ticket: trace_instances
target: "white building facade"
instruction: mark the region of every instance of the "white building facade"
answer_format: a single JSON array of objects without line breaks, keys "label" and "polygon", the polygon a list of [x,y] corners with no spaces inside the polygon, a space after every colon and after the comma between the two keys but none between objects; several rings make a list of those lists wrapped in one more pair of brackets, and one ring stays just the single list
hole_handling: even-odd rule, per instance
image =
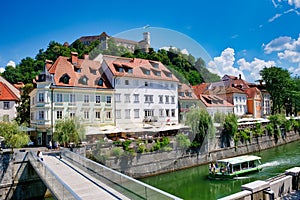
[{"label": "white building facade", "polygon": [[136,59],[107,56],[103,56],[102,68],[115,91],[114,97],[115,105],[115,118],[116,126],[126,127],[131,126],[143,126],[147,123],[159,125],[170,124],[178,124],[178,80],[163,64],[159,62],[140,59]]}]

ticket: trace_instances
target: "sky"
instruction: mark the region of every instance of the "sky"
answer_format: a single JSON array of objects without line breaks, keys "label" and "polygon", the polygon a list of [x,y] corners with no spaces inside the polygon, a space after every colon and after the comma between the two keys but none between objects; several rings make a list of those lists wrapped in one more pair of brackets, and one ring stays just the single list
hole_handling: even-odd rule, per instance
[{"label": "sky", "polygon": [[240,73],[244,79],[250,82],[260,79],[259,71],[265,67],[276,66],[289,70],[294,75],[300,75],[300,0],[219,0],[171,1],[167,0],[163,1],[154,0],[148,1],[108,1],[88,0],[84,1],[74,0],[70,1],[48,0],[41,1],[33,0],[25,1],[14,0],[1,2],[0,21],[1,26],[0,33],[0,71],[4,70],[7,65],[16,66],[23,58],[30,57],[34,58],[40,49],[46,49],[50,41],[55,41],[61,43],[67,42],[71,43],[82,36],[91,35],[98,35],[105,31],[108,35],[141,41],[144,30],[150,32],[151,38],[151,46],[156,49],[171,46],[176,47],[197,57],[203,57],[209,70],[222,76],[226,74],[238,76]]}]

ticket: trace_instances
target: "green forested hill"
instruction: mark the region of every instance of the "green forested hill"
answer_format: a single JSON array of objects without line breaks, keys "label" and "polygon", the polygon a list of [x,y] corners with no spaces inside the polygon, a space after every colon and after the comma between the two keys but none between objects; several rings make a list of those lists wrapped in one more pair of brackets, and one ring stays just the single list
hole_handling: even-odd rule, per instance
[{"label": "green forested hill", "polygon": [[21,82],[25,83],[32,83],[32,81],[40,72],[43,68],[46,59],[55,61],[58,56],[69,56],[72,51],[78,52],[79,57],[83,57],[84,54],[89,54],[91,58],[95,57],[100,53],[120,56],[141,58],[159,61],[165,65],[183,82],[195,85],[204,82],[216,81],[220,79],[218,75],[210,73],[207,69],[204,61],[200,58],[196,59],[191,55],[182,54],[179,49],[172,48],[168,51],[162,49],[156,51],[150,47],[148,54],[138,49],[133,53],[130,52],[125,48],[121,46],[117,46],[113,40],[108,41],[108,50],[101,50],[97,48],[99,45],[99,41],[92,42],[90,45],[85,45],[78,40],[77,40],[71,45],[64,45],[57,42],[51,41],[46,50],[40,49],[35,58],[28,57],[21,60],[21,62],[15,67],[7,66],[5,71],[1,75],[10,82],[13,83]]}]

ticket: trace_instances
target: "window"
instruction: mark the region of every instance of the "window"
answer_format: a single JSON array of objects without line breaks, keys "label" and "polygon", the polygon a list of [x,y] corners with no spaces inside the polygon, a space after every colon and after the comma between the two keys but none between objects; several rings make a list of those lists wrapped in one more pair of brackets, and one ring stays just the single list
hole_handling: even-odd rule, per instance
[{"label": "window", "polygon": [[163,109],[159,109],[159,117],[163,117],[164,115],[164,110]]},{"label": "window", "polygon": [[61,93],[57,94],[56,95],[56,102],[63,102],[62,95]]},{"label": "window", "polygon": [[145,82],[145,86],[147,87],[148,86],[148,82]]},{"label": "window", "polygon": [[179,92],[179,96],[184,97],[184,92]]},{"label": "window", "polygon": [[175,96],[171,96],[171,103],[174,104],[175,104]]},{"label": "window", "polygon": [[125,80],[125,85],[129,85],[129,80]]},{"label": "window", "polygon": [[124,69],[120,67],[118,68],[118,72],[124,72]]},{"label": "window", "polygon": [[100,118],[101,120],[101,112],[100,111],[96,111],[95,114],[95,118],[99,120]]},{"label": "window", "polygon": [[115,114],[116,112],[116,119],[121,119],[121,110],[116,110]]},{"label": "window", "polygon": [[75,117],[75,113],[73,112],[70,113],[70,118],[74,118]]},{"label": "window", "polygon": [[111,111],[107,111],[106,114],[106,119],[111,119]]},{"label": "window", "polygon": [[130,109],[125,109],[125,117],[126,119],[130,119]]},{"label": "window", "polygon": [[174,117],[175,117],[175,109],[171,109],[171,116]]},{"label": "window", "polygon": [[111,96],[106,96],[106,103],[110,104],[111,102]]},{"label": "window", "polygon": [[134,118],[139,118],[139,109],[134,109]]},{"label": "window", "polygon": [[155,115],[154,114],[154,110],[150,109],[145,109],[144,112],[144,116],[147,117]]},{"label": "window", "polygon": [[103,79],[101,77],[97,83],[98,86],[103,86]]},{"label": "window", "polygon": [[34,112],[31,112],[30,117],[31,120],[34,120]]},{"label": "window", "polygon": [[163,102],[163,95],[159,95],[159,103],[162,104]]},{"label": "window", "polygon": [[127,72],[128,73],[133,73],[133,71],[130,67]]},{"label": "window", "polygon": [[62,111],[60,110],[56,112],[56,119],[62,119]]},{"label": "window", "polygon": [[70,94],[70,97],[69,102],[74,103],[75,101],[75,94]]},{"label": "window", "polygon": [[84,95],[84,103],[89,103],[89,95]]},{"label": "window", "polygon": [[64,75],[60,77],[59,82],[65,84],[69,84],[69,82],[70,76],[68,74],[64,74]]},{"label": "window", "polygon": [[3,108],[4,110],[8,110],[10,107],[10,102],[5,102],[7,101],[3,102]]},{"label": "window", "polygon": [[89,111],[84,111],[84,119],[89,119]]},{"label": "window", "polygon": [[134,103],[139,103],[139,94],[134,94]]},{"label": "window", "polygon": [[125,103],[130,103],[130,94],[125,94]]},{"label": "window", "polygon": [[146,75],[150,75],[150,70],[144,69],[142,69],[143,73]]},{"label": "window", "polygon": [[44,102],[44,93],[39,93],[38,96],[38,102]]},{"label": "window", "polygon": [[115,102],[121,102],[121,94],[115,94]]},{"label": "window", "polygon": [[96,96],[95,101],[96,103],[100,103],[101,101],[101,96],[97,95]]},{"label": "window", "polygon": [[165,103],[168,104],[169,104],[169,96],[166,95],[165,98]]},{"label": "window", "polygon": [[145,95],[145,103],[153,103],[153,95]]},{"label": "window", "polygon": [[170,86],[173,90],[174,87],[174,84],[172,82]]},{"label": "window", "polygon": [[39,120],[44,120],[44,111],[40,111],[38,112],[39,116]]},{"label": "window", "polygon": [[164,110],[166,111],[166,116],[169,117],[170,115],[170,110],[168,109]]}]

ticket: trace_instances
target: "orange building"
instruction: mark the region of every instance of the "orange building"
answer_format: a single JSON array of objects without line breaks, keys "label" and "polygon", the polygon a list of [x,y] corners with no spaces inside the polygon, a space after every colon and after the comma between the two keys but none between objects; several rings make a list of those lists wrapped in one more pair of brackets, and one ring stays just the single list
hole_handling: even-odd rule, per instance
[{"label": "orange building", "polygon": [[253,88],[246,89],[245,92],[247,95],[247,103],[248,113],[253,115],[254,118],[261,118],[262,116],[262,106],[261,104],[262,100],[262,96],[261,92],[257,87],[253,87]]}]

